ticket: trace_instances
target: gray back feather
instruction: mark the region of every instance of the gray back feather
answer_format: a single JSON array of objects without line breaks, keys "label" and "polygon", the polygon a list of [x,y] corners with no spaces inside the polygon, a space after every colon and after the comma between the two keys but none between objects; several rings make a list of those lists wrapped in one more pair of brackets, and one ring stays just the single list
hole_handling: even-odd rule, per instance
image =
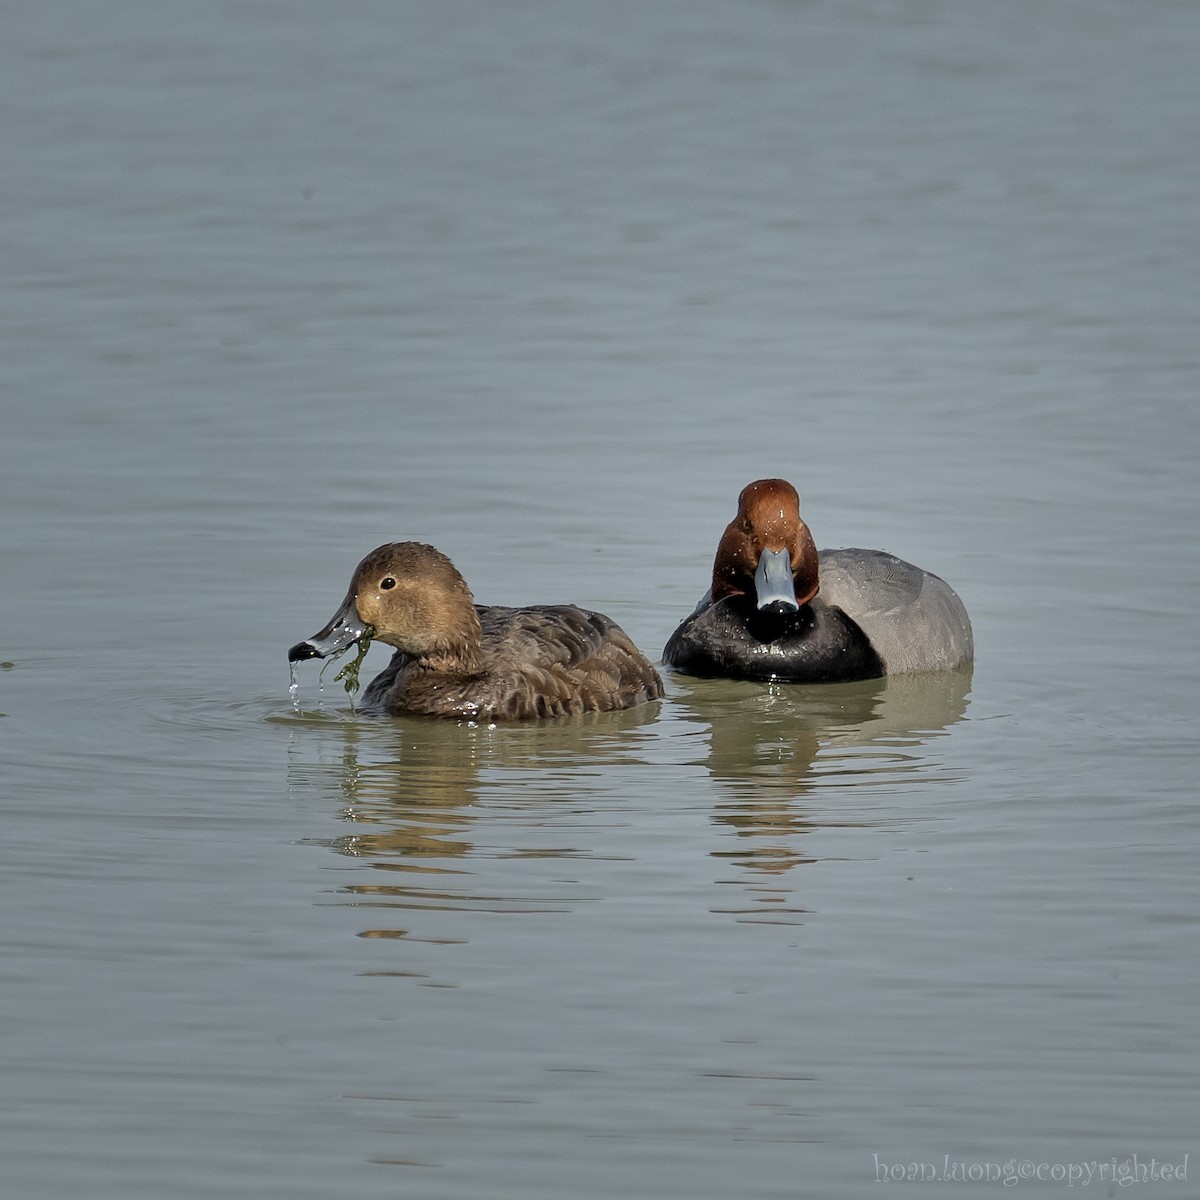
[{"label": "gray back feather", "polygon": [[836,549],[820,551],[820,600],[841,609],[863,629],[890,674],[950,669],[973,661],[973,635],[965,607],[954,591],[939,577],[881,550]]}]

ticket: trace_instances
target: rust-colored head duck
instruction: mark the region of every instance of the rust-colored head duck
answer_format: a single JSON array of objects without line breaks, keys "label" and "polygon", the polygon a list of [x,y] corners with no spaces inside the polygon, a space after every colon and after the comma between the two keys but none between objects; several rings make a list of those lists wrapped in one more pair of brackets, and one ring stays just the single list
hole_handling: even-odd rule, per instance
[{"label": "rust-colored head duck", "polygon": [[659,674],[620,628],[604,615],[567,605],[514,608],[476,605],[467,584],[448,558],[431,546],[408,541],[381,546],[365,557],[355,571],[346,598],[329,623],[314,637],[290,648],[289,662],[341,653],[367,637],[396,648],[389,666],[366,687],[363,709],[488,721],[548,717],[628,708],[663,695]]},{"label": "rust-colored head duck", "polygon": [[970,623],[961,600],[942,579],[883,551],[857,549],[817,550],[807,526],[801,519],[797,490],[784,479],[763,479],[750,484],[740,493],[737,515],[723,533],[714,563],[711,589],[675,631],[664,650],[663,661],[679,670],[700,675],[810,683],[849,681],[897,673],[952,669],[972,663],[973,643]]},{"label": "rust-colored head duck", "polygon": [[763,479],[750,484],[740,492],[737,515],[724,531],[714,561],[711,596],[713,603],[731,596],[755,594],[758,609],[776,608],[780,611],[794,611],[811,600],[818,591],[818,554],[810,532],[800,516],[800,501],[796,489],[784,479]]}]

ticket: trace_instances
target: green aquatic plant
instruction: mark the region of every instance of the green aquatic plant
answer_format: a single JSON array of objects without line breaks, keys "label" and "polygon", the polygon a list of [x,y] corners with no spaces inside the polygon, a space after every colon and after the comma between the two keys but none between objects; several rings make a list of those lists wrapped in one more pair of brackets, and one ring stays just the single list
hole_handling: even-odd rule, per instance
[{"label": "green aquatic plant", "polygon": [[[361,636],[352,645],[357,646],[357,654],[338,671],[333,678],[333,682],[343,682],[345,690],[350,698],[353,710],[353,698],[360,685],[359,677],[361,665],[375,635],[374,627],[364,624]],[[319,674],[319,686],[323,688],[326,671],[347,653],[348,646],[328,655]],[[293,687],[296,680],[293,673]]]},{"label": "green aquatic plant", "polygon": [[344,687],[347,694],[352,700],[360,685],[359,676],[361,666],[371,643],[375,630],[367,624],[363,630],[363,634],[357,641],[358,652],[355,658],[346,664],[334,677],[334,682],[344,681]]}]

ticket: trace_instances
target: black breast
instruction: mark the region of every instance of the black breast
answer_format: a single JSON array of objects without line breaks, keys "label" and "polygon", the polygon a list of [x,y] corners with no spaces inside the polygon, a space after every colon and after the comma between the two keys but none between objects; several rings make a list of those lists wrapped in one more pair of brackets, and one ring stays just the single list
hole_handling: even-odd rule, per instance
[{"label": "black breast", "polygon": [[674,632],[663,653],[664,662],[680,670],[694,675],[803,683],[823,683],[878,678],[886,672],[883,664],[860,627],[840,610],[817,600],[796,612],[784,614],[761,613],[747,597],[730,597],[692,615]]}]

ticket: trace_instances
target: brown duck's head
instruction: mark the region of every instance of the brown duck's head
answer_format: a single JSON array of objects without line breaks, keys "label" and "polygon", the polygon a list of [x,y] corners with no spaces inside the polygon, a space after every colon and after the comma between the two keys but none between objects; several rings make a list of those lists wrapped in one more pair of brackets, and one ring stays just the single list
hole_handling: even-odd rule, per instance
[{"label": "brown duck's head", "polygon": [[386,643],[418,659],[442,660],[471,670],[477,666],[480,640],[480,624],[470,590],[450,559],[433,547],[412,541],[382,545],[365,557],[356,568],[347,595],[329,623],[312,638],[290,648],[288,658],[292,661],[335,654],[366,637]]},{"label": "brown duck's head", "polygon": [[768,611],[794,611],[814,598],[819,587],[817,550],[807,525],[801,520],[799,496],[794,486],[782,479],[761,479],[746,486],[739,496],[738,513],[721,538],[714,563],[712,586],[712,602],[731,596],[754,595],[757,608]]}]

